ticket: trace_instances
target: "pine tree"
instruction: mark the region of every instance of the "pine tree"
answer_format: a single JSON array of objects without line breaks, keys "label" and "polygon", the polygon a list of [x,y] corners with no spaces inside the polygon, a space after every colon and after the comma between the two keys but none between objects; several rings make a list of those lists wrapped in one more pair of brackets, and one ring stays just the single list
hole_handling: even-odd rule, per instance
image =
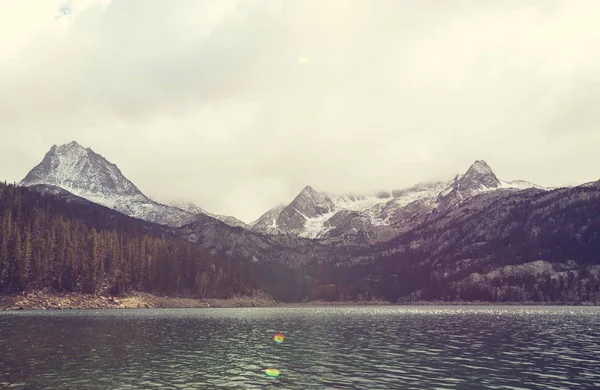
[{"label": "pine tree", "polygon": [[98,274],[100,259],[100,253],[99,240],[98,235],[95,229],[92,229],[89,239],[89,262],[86,268],[86,272],[87,286],[86,290],[91,293],[95,293],[99,285]]},{"label": "pine tree", "polygon": [[148,265],[148,255],[146,249],[146,243],[147,239],[144,235],[140,243],[140,254],[139,258],[140,266],[139,264],[140,272],[140,279],[138,285],[139,288],[142,288],[143,286],[147,286],[148,280],[148,272],[149,274]]},{"label": "pine tree", "polygon": [[7,210],[5,214],[2,218],[0,226],[0,285],[6,284],[8,280],[9,264],[9,256],[8,245],[10,238],[11,231],[10,228],[10,210]]},{"label": "pine tree", "polygon": [[12,244],[12,254],[9,259],[9,276],[10,284],[18,288],[21,286],[20,269],[22,267],[21,263],[23,262],[22,252],[22,248],[21,235],[19,229],[15,225],[14,236],[14,240]]},{"label": "pine tree", "polygon": [[20,284],[24,285],[28,282],[30,273],[30,269],[32,260],[32,249],[31,234],[29,228],[26,228],[25,233],[25,238],[23,244],[21,255],[22,259],[19,264],[19,276]]}]

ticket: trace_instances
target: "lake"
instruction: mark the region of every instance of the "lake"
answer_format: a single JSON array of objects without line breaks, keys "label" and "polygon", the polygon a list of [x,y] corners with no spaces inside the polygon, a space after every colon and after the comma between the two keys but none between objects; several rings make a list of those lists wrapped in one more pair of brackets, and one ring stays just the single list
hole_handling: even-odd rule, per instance
[{"label": "lake", "polygon": [[[143,388],[180,389],[207,388],[267,389],[271,388],[300,389],[503,388],[546,388],[550,389],[600,386],[600,307],[439,307],[423,306],[417,307],[378,306],[374,307],[294,307],[215,309],[145,309],[0,312],[0,387],[73,389],[82,388]],[[267,367],[281,370],[278,378],[271,378],[264,374]],[[273,341],[273,335],[280,332],[286,337],[280,345]]]}]

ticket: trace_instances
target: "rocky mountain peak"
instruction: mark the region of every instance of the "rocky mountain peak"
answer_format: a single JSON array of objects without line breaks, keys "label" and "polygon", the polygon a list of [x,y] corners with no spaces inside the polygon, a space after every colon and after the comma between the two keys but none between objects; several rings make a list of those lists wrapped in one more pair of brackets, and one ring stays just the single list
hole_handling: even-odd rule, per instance
[{"label": "rocky mountain peak", "polygon": [[62,145],[53,145],[49,152],[55,154],[67,154],[65,155],[73,154],[82,155],[88,152],[89,148],[84,147],[75,141],[70,142]]},{"label": "rocky mountain peak", "polygon": [[500,180],[496,176],[490,166],[483,160],[476,160],[469,168],[465,174],[455,181],[459,184],[459,188],[475,190],[498,188],[501,184]]},{"label": "rocky mountain peak", "polygon": [[294,198],[294,200],[281,211],[277,218],[276,223],[277,228],[287,231],[299,231],[303,229],[308,218],[313,218],[330,212],[335,208],[335,204],[327,194],[318,192],[308,185]]},{"label": "rocky mountain peak", "polygon": [[306,185],[299,194],[299,196],[303,195],[308,196],[312,196],[320,194],[313,188],[309,185]]},{"label": "rocky mountain peak", "polygon": [[124,176],[116,165],[109,162],[102,156],[96,153],[91,148],[85,148],[73,140],[72,142],[58,146],[54,145],[46,154],[41,162],[29,172],[20,184],[26,186],[42,184],[60,187],[76,195],[88,198],[98,196],[125,196],[143,200],[147,199],[135,185]]},{"label": "rocky mountain peak", "polygon": [[322,193],[317,191],[307,184],[303,189],[289,205],[297,211],[307,216],[312,217],[330,211],[334,206],[334,205],[330,197],[326,193]]},{"label": "rocky mountain peak", "polygon": [[467,174],[471,173],[471,174],[475,173],[486,174],[493,174],[494,172],[487,162],[483,160],[475,160],[475,162],[471,165],[467,171]]},{"label": "rocky mountain peak", "polygon": [[144,220],[171,226],[180,226],[196,220],[199,215],[188,211],[154,202],[143,194],[135,185],[124,176],[118,167],[90,148],[85,148],[75,141],[58,146],[53,145],[39,164],[32,169],[19,184],[46,191],[64,192],[113,209],[130,216]]}]

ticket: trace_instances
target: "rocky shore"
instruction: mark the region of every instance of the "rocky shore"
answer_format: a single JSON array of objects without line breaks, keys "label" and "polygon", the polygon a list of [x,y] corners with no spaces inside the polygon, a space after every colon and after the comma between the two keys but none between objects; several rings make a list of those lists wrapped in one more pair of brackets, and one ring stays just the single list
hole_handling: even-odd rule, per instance
[{"label": "rocky shore", "polygon": [[123,296],[115,297],[108,295],[99,295],[76,293],[59,293],[43,291],[31,291],[23,293],[10,295],[0,295],[0,310],[57,310],[80,309],[106,309],[129,308],[199,308],[222,307],[261,307],[278,306],[278,302],[265,295],[248,297],[237,297],[229,299],[201,299],[185,297],[159,296],[141,292],[131,292]]},{"label": "rocky shore", "polygon": [[372,306],[391,305],[395,305],[387,301],[372,300],[356,301],[322,301],[318,300],[314,301],[300,303],[296,304],[286,304],[286,306]]},{"label": "rocky shore", "polygon": [[548,305],[591,306],[598,305],[600,302],[511,302],[493,303],[489,302],[431,301],[404,302],[395,304],[385,301],[315,301],[296,303],[282,303],[274,300],[266,294],[262,295],[239,297],[228,299],[201,299],[189,297],[163,296],[134,291],[122,296],[114,297],[107,294],[58,293],[45,290],[43,291],[33,291],[17,294],[0,294],[0,310],[54,310],[87,309],[149,308],[212,308],[255,307],[321,307],[344,306],[381,306],[385,305],[416,306],[467,306],[486,305],[501,306],[512,305],[525,306],[529,305],[534,306]]}]

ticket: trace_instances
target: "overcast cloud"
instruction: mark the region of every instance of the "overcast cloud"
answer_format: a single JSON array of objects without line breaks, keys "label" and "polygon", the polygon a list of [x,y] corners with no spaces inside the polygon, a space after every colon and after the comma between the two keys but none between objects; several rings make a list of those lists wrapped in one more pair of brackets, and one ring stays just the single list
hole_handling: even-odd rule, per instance
[{"label": "overcast cloud", "polygon": [[233,215],[249,222],[274,205],[289,202],[307,183],[321,191],[344,193],[398,188],[429,180],[446,179],[466,170],[475,159],[485,159],[503,180],[522,179],[549,186],[573,185],[600,178],[600,49],[600,2],[580,0],[500,1],[288,0],[174,0],[72,0],[72,16],[57,18],[60,1],[0,0],[0,180],[20,181],[52,145],[75,140],[110,159],[146,194],[158,201],[189,200],[211,212]]}]

